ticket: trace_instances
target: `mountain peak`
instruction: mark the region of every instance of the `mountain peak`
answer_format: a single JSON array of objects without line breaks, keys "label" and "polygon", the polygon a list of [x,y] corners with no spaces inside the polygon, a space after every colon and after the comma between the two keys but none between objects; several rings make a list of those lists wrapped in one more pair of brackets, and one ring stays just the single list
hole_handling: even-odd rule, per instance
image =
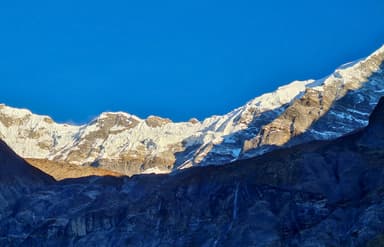
[{"label": "mountain peak", "polygon": [[145,121],[148,126],[155,128],[163,126],[169,123],[172,123],[172,120],[167,118],[163,118],[156,116],[151,115],[150,117],[149,115]]},{"label": "mountain peak", "polygon": [[116,118],[129,119],[133,119],[138,121],[142,121],[141,120],[140,118],[136,116],[125,112],[119,111],[117,112],[104,112],[99,115],[95,120],[98,120],[110,118]]},{"label": "mountain peak", "polygon": [[170,119],[153,116],[143,119],[125,112],[104,112],[89,123],[81,126],[57,124],[47,117],[32,114],[29,110],[11,108],[0,104],[0,136],[20,155],[26,158],[42,159],[46,158],[56,161],[82,165],[92,164],[129,175],[158,169],[170,171],[192,166],[227,163],[239,159],[251,157],[279,148],[315,140],[330,140],[367,126],[370,115],[378,101],[384,94],[384,45],[366,58],[341,66],[333,73],[319,80],[294,81],[278,88],[274,92],[266,93],[249,101],[244,105],[224,115],[210,117],[200,122],[196,120],[174,123]]}]

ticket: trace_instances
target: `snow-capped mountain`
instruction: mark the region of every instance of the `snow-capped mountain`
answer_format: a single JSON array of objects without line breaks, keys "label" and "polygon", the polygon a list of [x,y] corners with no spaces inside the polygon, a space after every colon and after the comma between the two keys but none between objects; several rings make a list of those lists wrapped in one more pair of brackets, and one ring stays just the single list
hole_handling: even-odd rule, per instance
[{"label": "snow-capped mountain", "polygon": [[144,119],[122,112],[105,112],[87,124],[79,126],[55,123],[50,117],[37,115],[27,110],[13,108],[0,104],[0,138],[21,156],[26,158],[47,159],[81,165],[92,165],[128,174],[147,173],[161,173],[198,165],[216,165],[254,156],[282,147],[315,140],[333,139],[366,126],[370,115],[380,97],[384,95],[384,45],[367,58],[341,66],[332,74],[319,80],[295,81],[279,88],[274,92],[262,95],[223,116],[213,116],[201,122],[194,120],[187,122],[174,123],[168,119],[152,116]]}]

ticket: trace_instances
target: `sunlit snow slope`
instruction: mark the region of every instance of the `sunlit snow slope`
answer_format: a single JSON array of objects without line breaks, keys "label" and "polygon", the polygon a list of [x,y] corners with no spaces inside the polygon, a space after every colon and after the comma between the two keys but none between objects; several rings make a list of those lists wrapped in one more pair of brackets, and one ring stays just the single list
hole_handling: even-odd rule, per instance
[{"label": "sunlit snow slope", "polygon": [[12,149],[25,158],[46,159],[80,165],[91,165],[124,173],[128,175],[140,173],[162,173],[197,165],[216,165],[230,162],[238,159],[256,156],[274,149],[318,139],[333,139],[368,125],[368,118],[379,98],[384,95],[384,46],[364,59],[343,65],[330,75],[319,80],[295,81],[279,88],[273,92],[262,95],[223,116],[213,116],[201,122],[194,120],[174,124],[171,120],[153,116],[144,119],[122,112],[106,112],[87,124],[80,126],[55,123],[50,117],[36,115],[27,110],[13,108],[0,104],[0,139],[4,140]]}]

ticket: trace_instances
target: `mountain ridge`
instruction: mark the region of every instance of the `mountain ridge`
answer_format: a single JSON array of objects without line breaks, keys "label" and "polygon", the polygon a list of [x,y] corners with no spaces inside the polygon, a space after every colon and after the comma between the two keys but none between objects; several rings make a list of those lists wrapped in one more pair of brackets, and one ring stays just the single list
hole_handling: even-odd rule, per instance
[{"label": "mountain ridge", "polygon": [[[321,140],[273,151],[248,160],[240,160],[221,166],[193,167],[174,174],[155,175],[151,174],[142,174],[129,177],[90,177],[64,180],[27,193],[9,206],[6,212],[0,214],[0,244],[6,246],[124,246],[128,245],[139,246],[286,246],[294,247],[329,246],[382,246],[384,227],[384,179],[383,153],[384,133],[384,98],[382,98],[371,115],[369,126],[334,140]],[[372,132],[382,134],[372,136]]]},{"label": "mountain ridge", "polygon": [[173,170],[202,165],[218,165],[241,159],[257,156],[274,149],[306,142],[312,140],[333,139],[368,125],[368,117],[381,96],[384,95],[384,74],[383,69],[384,45],[366,58],[340,66],[333,74],[319,80],[296,81],[280,87],[274,92],[264,94],[249,101],[244,105],[224,115],[211,117],[201,121],[180,122],[174,123],[169,119],[153,116],[143,119],[125,112],[104,112],[88,123],[79,126],[55,123],[50,117],[31,114],[29,110],[12,108],[0,104],[0,138],[4,139],[22,158],[45,159],[79,165],[89,165],[115,171],[129,175],[141,173],[166,173]]}]

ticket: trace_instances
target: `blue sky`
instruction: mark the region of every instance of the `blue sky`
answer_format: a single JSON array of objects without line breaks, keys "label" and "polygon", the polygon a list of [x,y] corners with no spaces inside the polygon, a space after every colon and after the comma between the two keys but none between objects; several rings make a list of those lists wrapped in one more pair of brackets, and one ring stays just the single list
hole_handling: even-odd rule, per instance
[{"label": "blue sky", "polygon": [[51,115],[56,121],[82,123],[86,122],[103,111],[125,111],[143,117],[152,114],[171,118],[177,121],[187,120],[192,117],[202,118],[215,114],[223,114],[257,96],[296,79],[320,78],[330,73],[338,65],[367,55],[384,43],[384,0],[294,1],[279,0],[265,1],[226,0],[162,1],[14,1],[0,2],[0,101],[12,106],[28,108],[37,113]]}]

